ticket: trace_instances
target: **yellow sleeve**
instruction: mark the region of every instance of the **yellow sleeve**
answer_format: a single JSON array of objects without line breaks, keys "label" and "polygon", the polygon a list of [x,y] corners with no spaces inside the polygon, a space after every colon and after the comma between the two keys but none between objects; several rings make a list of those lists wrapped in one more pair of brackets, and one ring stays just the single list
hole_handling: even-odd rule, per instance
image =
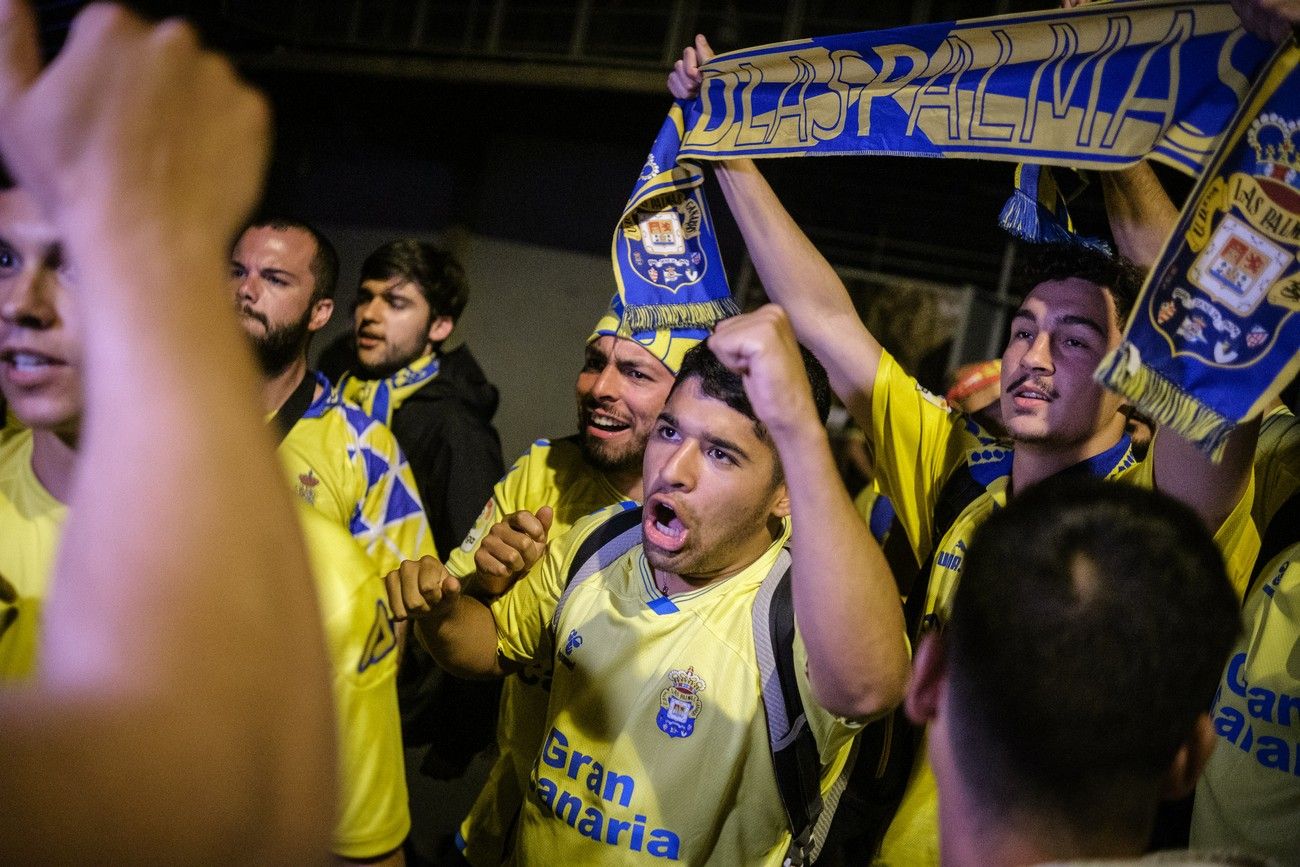
[{"label": "yellow sleeve", "polygon": [[322,613],[333,675],[333,692],[338,738],[338,783],[336,820],[330,849],[341,857],[361,859],[384,855],[400,846],[410,827],[399,714],[396,693],[397,653],[385,592],[373,563],[349,534],[310,508],[299,509]]},{"label": "yellow sleeve", "polygon": [[[1214,539],[1224,557],[1227,573],[1239,601],[1244,597],[1261,543],[1260,537],[1251,513],[1255,495],[1256,480],[1253,469],[1249,482],[1242,496],[1214,535]],[[1132,473],[1122,476],[1124,481],[1149,488],[1155,488],[1154,460],[1149,458],[1136,464]]]},{"label": "yellow sleeve", "polygon": [[498,653],[504,658],[520,665],[548,658],[552,651],[551,622],[565,588],[570,561],[585,538],[612,515],[622,510],[620,505],[598,511],[580,520],[565,534],[549,544],[545,555],[528,574],[491,605],[498,635]]},{"label": "yellow sleeve", "polygon": [[487,532],[505,516],[531,505],[527,500],[528,470],[530,451],[519,457],[503,478],[494,485],[492,497],[488,500],[463,542],[450,553],[445,564],[447,569],[458,578],[464,578],[474,573],[476,569],[474,555]]},{"label": "yellow sleeve", "polygon": [[925,562],[932,548],[933,520],[936,500],[948,475],[966,459],[959,432],[963,417],[950,411],[944,402],[921,387],[917,381],[906,373],[888,353],[884,353],[873,385],[871,427],[867,439],[867,446],[881,491],[890,499],[898,519],[912,545],[917,562]]},{"label": "yellow sleeve", "polygon": [[1266,531],[1274,515],[1283,504],[1300,489],[1300,420],[1284,407],[1279,407],[1266,415],[1262,423],[1255,459],[1256,495],[1252,511],[1257,526],[1262,534]]}]

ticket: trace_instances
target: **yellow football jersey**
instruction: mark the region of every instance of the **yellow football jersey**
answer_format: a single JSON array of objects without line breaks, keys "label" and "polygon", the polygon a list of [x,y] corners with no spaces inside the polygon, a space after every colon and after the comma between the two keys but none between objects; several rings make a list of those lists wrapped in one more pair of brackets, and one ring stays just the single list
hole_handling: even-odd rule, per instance
[{"label": "yellow football jersey", "polygon": [[400,846],[410,828],[400,723],[396,695],[397,655],[386,591],[372,561],[348,533],[314,510],[303,508],[300,512],[309,557],[315,577],[333,672],[333,691],[339,741],[339,781],[337,821],[332,840],[332,852],[344,857],[365,858],[384,854]]},{"label": "yellow football jersey", "polygon": [[13,602],[0,602],[0,680],[9,681],[29,678],[34,672],[42,601],[45,596],[61,529],[67,513],[66,507],[48,492],[32,471],[33,436],[31,431],[17,428],[0,445],[0,541],[0,578],[7,583],[16,597]]},{"label": "yellow football jersey", "polygon": [[1300,421],[1287,407],[1277,407],[1265,415],[1262,421],[1255,457],[1256,492],[1252,513],[1261,536],[1265,535],[1276,511],[1300,489]]},{"label": "yellow football jersey", "polygon": [[[397,660],[386,594],[372,561],[346,531],[312,509],[299,509],[317,590],[333,672],[333,693],[339,736],[339,769],[338,818],[333,837],[333,852],[346,857],[369,857],[386,853],[399,846],[410,828],[395,685]],[[40,614],[67,509],[43,487],[31,469],[32,433],[24,430],[0,444],[0,574],[18,591],[17,603],[0,609],[0,681],[30,677],[35,670],[40,628]]]},{"label": "yellow football jersey", "polygon": [[[659,858],[697,864],[779,865],[791,840],[772,765],[753,635],[753,606],[756,593],[787,539],[784,533],[756,562],[726,581],[667,598],[658,590],[640,544],[568,592],[556,623],[552,624],[573,555],[589,533],[624,506],[615,506],[580,521],[568,535],[552,545],[535,571],[492,605],[498,628],[498,651],[507,659],[521,664],[554,656],[556,661],[542,747],[535,758],[518,826],[515,863],[632,863]],[[844,767],[857,726],[835,717],[818,705],[806,680],[806,652],[796,632],[794,652],[799,689],[823,764],[823,792]]]},{"label": "yellow football jersey", "polygon": [[1266,566],[1244,609],[1246,630],[1229,659],[1211,712],[1218,743],[1197,786],[1191,829],[1191,845],[1197,849],[1247,852],[1276,859],[1281,864],[1300,864],[1300,674],[1296,667],[1297,642],[1300,638],[1300,546],[1292,546]]},{"label": "yellow football jersey", "polygon": [[291,487],[303,501],[349,531],[376,562],[382,575],[396,568],[401,561],[436,555],[431,531],[410,468],[390,430],[356,406],[331,395],[327,381],[321,380],[323,389],[282,441],[277,451]]},{"label": "yellow football jersey", "polygon": [[[903,502],[895,501],[897,513],[913,526],[934,528],[920,519],[919,510],[934,507],[935,492],[928,487],[947,476],[955,462],[965,459],[961,448],[953,448],[960,440],[963,419],[926,397],[913,380],[890,360],[882,363],[873,395],[873,426],[889,420],[912,437],[900,437],[896,430],[876,444],[876,466],[882,477],[899,492]],[[1005,448],[1003,457],[989,457],[1005,464],[1006,470],[990,477],[983,492],[963,510],[935,546],[924,612],[942,621],[950,608],[968,546],[975,530],[996,509],[1006,505],[1011,451]],[[883,840],[879,863],[892,865],[938,864],[939,842],[936,788],[924,750],[920,751],[901,805]],[[1260,541],[1250,514],[1254,493],[1253,476],[1250,486],[1214,537],[1224,554],[1229,575],[1239,596],[1244,592]],[[1144,487],[1154,487],[1154,461],[1136,461],[1125,436],[1115,447],[1082,463],[1091,475]],[[902,484],[908,472],[915,472],[916,485]]]},{"label": "yellow football jersey", "polygon": [[[477,866],[500,863],[521,805],[531,764],[542,744],[552,662],[549,658],[532,663],[504,681],[497,727],[499,755],[468,816],[461,825],[458,843],[465,858]],[[587,462],[575,437],[553,441],[538,439],[495,486],[493,493],[461,547],[453,551],[446,564],[450,572],[462,578],[475,572],[474,553],[489,529],[508,514],[523,509],[534,512],[548,505],[555,511],[548,539],[559,540],[579,519],[595,511],[626,500],[599,471]]]}]

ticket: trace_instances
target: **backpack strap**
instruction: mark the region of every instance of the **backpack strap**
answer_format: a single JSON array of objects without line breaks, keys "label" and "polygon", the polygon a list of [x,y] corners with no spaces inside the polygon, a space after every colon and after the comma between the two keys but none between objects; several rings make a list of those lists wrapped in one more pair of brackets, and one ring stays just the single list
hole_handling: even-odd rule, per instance
[{"label": "backpack strap", "polygon": [[816,831],[828,824],[842,786],[828,794],[828,804],[824,804],[820,789],[821,769],[820,755],[799,693],[793,649],[795,632],[792,586],[789,578],[791,559],[788,549],[782,549],[776,562],[760,586],[753,607],[753,631],[770,746],[777,785],[792,834],[792,839],[784,863],[793,867],[811,862],[815,858],[823,836]]},{"label": "backpack strap", "polygon": [[561,614],[573,589],[578,585],[625,554],[641,540],[642,508],[635,503],[628,501],[622,504],[623,510],[612,515],[587,536],[579,545],[569,564],[563,591],[551,620],[552,631],[557,629]]}]

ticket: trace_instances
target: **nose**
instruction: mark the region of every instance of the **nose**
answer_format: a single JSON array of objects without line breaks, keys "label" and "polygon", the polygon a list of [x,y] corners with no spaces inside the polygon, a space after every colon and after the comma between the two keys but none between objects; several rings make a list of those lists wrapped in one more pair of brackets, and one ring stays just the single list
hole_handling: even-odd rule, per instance
[{"label": "nose", "polygon": [[666,458],[658,473],[660,481],[673,488],[688,490],[693,489],[697,477],[700,454],[698,445],[689,439],[678,444]]},{"label": "nose", "polygon": [[359,325],[378,323],[380,319],[377,308],[378,306],[373,300],[358,301],[354,311],[354,321]]},{"label": "nose", "polygon": [[618,371],[615,364],[612,360],[602,368],[592,386],[591,392],[594,399],[599,402],[606,403],[611,403],[617,400],[621,395],[621,375]]},{"label": "nose", "polygon": [[1020,360],[1020,367],[1030,370],[1051,372],[1054,368],[1052,358],[1050,336],[1045,330],[1036,334]]},{"label": "nose", "polygon": [[30,328],[48,328],[57,320],[57,313],[53,298],[51,282],[56,278],[44,265],[25,269],[8,283],[0,308],[0,317],[8,324]]},{"label": "nose", "polygon": [[236,297],[238,301],[246,301],[252,303],[256,303],[260,297],[260,286],[259,282],[254,274],[250,273],[238,279],[238,283]]}]

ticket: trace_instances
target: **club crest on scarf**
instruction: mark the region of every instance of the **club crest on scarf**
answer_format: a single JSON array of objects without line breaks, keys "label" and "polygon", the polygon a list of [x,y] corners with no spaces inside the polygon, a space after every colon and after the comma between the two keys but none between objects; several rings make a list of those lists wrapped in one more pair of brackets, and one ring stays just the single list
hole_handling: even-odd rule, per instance
[{"label": "club crest on scarf", "polygon": [[625,311],[619,324],[629,334],[667,329],[706,328],[737,311],[721,264],[718,246],[702,189],[703,175],[697,164],[677,160],[684,126],[682,102],[674,102],[647,158],[615,232],[612,249],[615,278]]},{"label": "club crest on scarf", "polygon": [[1292,44],[1282,47],[1252,91],[1225,138],[1221,151],[1189,198],[1174,235],[1152,273],[1121,346],[1102,363],[1097,379],[1135,402],[1140,410],[1216,455],[1235,422],[1257,413],[1294,373],[1300,329],[1300,264],[1300,71],[1300,51]]}]

